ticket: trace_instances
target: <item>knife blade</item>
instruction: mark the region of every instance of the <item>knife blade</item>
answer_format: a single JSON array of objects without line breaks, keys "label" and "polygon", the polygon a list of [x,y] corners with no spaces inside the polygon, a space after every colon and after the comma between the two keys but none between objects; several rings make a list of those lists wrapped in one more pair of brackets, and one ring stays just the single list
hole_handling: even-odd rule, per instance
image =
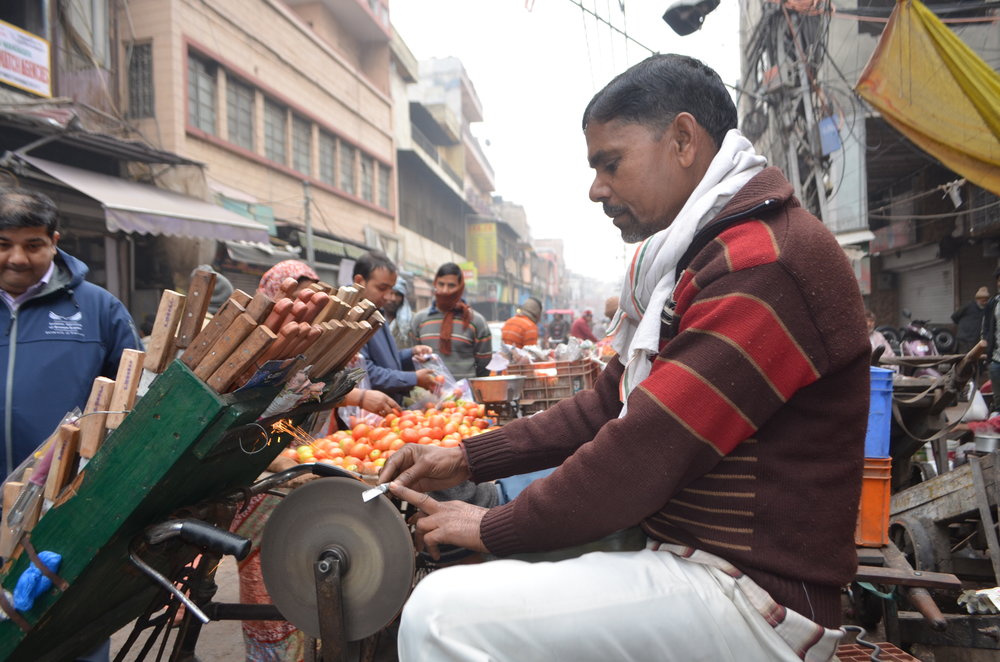
[{"label": "knife blade", "polygon": [[389,483],[384,483],[361,493],[364,502],[368,502],[380,495],[385,494],[389,488]]}]

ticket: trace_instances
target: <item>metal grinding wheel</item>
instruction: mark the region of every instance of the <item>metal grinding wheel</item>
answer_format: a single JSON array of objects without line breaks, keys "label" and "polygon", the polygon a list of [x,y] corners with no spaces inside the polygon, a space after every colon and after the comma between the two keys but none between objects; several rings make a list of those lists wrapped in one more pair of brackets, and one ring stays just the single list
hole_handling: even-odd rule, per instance
[{"label": "metal grinding wheel", "polygon": [[276,606],[286,619],[311,637],[321,640],[315,564],[328,549],[337,549],[347,558],[341,580],[346,641],[357,641],[373,634],[390,622],[400,610],[410,591],[414,574],[414,549],[410,532],[401,514],[388,498],[379,497],[365,503],[361,495],[369,486],[350,478],[332,477],[315,480],[292,491],[272,512],[264,529],[260,549],[262,573],[265,585]]}]

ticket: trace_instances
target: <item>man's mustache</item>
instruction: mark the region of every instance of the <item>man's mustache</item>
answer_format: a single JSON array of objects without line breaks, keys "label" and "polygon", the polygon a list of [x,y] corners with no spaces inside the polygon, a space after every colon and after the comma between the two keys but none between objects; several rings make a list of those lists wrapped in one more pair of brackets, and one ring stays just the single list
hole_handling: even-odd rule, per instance
[{"label": "man's mustache", "polygon": [[606,204],[602,204],[604,213],[608,216],[613,218],[627,212],[628,208],[624,206],[617,206]]}]

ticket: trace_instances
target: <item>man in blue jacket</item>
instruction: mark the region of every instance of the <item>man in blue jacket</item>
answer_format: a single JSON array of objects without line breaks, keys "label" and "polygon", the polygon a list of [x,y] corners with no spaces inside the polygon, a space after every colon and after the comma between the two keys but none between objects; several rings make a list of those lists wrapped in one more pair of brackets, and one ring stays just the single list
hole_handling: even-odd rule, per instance
[{"label": "man in blue jacket", "polygon": [[[383,325],[372,337],[362,350],[372,388],[385,393],[402,403],[403,397],[416,385],[432,391],[436,385],[433,372],[429,369],[415,369],[413,359],[429,356],[433,350],[425,345],[419,345],[400,351],[387,325]],[[397,268],[388,257],[378,252],[370,252],[361,256],[355,264],[353,272],[354,282],[365,287],[364,296],[381,309],[391,294],[397,278]]]},{"label": "man in blue jacket", "polygon": [[0,430],[3,436],[2,456],[3,476],[8,475],[52,433],[67,412],[86,404],[94,379],[99,376],[114,378],[123,349],[142,347],[132,320],[122,303],[104,289],[84,280],[89,268],[82,262],[58,249],[58,212],[52,200],[39,193],[24,189],[1,189],[0,194],[0,294],[7,316],[0,315],[0,371],[4,378],[4,401],[0,413]]}]

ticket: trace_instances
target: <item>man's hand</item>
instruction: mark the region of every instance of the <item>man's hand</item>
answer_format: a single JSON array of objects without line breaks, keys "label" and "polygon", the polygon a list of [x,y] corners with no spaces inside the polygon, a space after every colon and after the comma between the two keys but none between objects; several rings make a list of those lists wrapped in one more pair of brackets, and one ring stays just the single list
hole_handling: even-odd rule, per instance
[{"label": "man's hand", "polygon": [[399,410],[399,405],[391,397],[384,393],[376,390],[369,389],[364,391],[360,400],[360,406],[364,409],[383,417],[387,416],[395,410]]},{"label": "man's hand", "polygon": [[379,472],[379,483],[394,481],[403,486],[422,491],[435,491],[455,486],[471,478],[471,474],[464,451],[460,447],[446,448],[411,443],[403,446],[392,455]]},{"label": "man's hand", "polygon": [[433,391],[437,387],[438,383],[435,378],[435,373],[429,369],[421,369],[416,371],[417,386],[419,386],[429,391]]},{"label": "man's hand", "polygon": [[412,355],[413,359],[421,362],[427,360],[433,354],[433,350],[430,346],[424,345],[416,345],[412,347]]},{"label": "man's hand", "polygon": [[392,482],[389,487],[393,495],[417,507],[420,512],[409,519],[409,523],[415,527],[414,537],[416,550],[428,552],[435,560],[440,558],[439,545],[446,544],[453,545],[480,552],[488,552],[480,536],[480,527],[481,521],[487,510],[461,501],[437,501],[426,494],[405,487],[398,482]]}]

